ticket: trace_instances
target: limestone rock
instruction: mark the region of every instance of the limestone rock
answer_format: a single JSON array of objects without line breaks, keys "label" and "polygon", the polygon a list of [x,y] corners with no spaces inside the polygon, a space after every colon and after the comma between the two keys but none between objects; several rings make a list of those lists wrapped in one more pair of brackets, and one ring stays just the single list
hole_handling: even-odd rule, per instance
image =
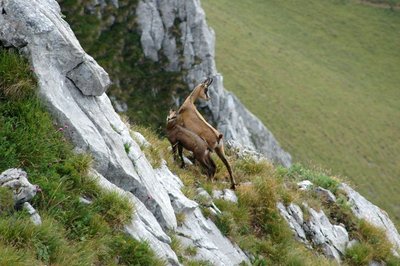
[{"label": "limestone rock", "polygon": [[92,57],[86,55],[80,63],[66,74],[67,78],[71,80],[76,87],[85,95],[99,96],[104,93],[111,83],[107,73],[101,68],[97,64]]},{"label": "limestone rock", "polygon": [[36,225],[41,225],[42,223],[41,218],[37,211],[36,210],[29,202],[26,202],[23,204],[23,208],[29,213],[31,217],[30,218],[33,224]]},{"label": "limestone rock", "polygon": [[307,245],[305,246],[311,247],[311,246],[306,236],[306,234],[303,228],[304,222],[303,217],[303,213],[298,205],[294,204],[290,204],[288,208],[287,208],[280,202],[278,202],[277,207],[279,211],[282,216],[286,221],[293,232],[297,240]]},{"label": "limestone rock", "polygon": [[325,189],[321,187],[317,187],[316,189],[315,187],[315,192],[324,200],[329,203],[333,203],[336,202],[336,196],[329,190]]},{"label": "limestone rock", "polygon": [[32,199],[40,189],[39,186],[31,184],[28,180],[27,173],[21,169],[12,168],[7,170],[0,174],[0,187],[6,187],[12,190],[13,194],[13,199],[17,208],[21,207],[25,203]]},{"label": "limestone rock", "polygon": [[302,242],[308,247],[311,248],[311,244],[313,246],[320,247],[324,254],[326,256],[340,262],[342,257],[349,242],[349,238],[348,233],[344,227],[340,225],[332,225],[323,211],[316,211],[306,205],[304,206],[307,210],[310,217],[306,222],[303,218],[303,213],[300,207],[293,203],[286,207],[281,203],[277,203],[277,207],[281,214],[288,224],[297,239]]},{"label": "limestone rock", "polygon": [[125,231],[136,239],[147,241],[151,247],[159,257],[167,260],[170,265],[179,265],[178,259],[174,251],[170,247],[171,240],[167,234],[163,230],[151,212],[149,212],[142,202],[135,197],[132,193],[123,190],[110,182],[95,170],[91,170],[91,174],[97,178],[100,185],[103,188],[110,191],[114,191],[128,198],[134,207],[133,217],[131,223],[125,226]]},{"label": "limestone rock", "polygon": [[197,195],[195,196],[195,200],[200,204],[207,207],[211,207],[213,203],[212,197],[210,195],[205,189],[201,188],[197,188],[196,191]]},{"label": "limestone rock", "polygon": [[223,190],[216,190],[212,191],[212,197],[215,199],[221,199],[235,203],[238,203],[238,199],[234,191],[230,189],[225,189]]},{"label": "limestone rock", "polygon": [[308,180],[304,180],[302,181],[297,183],[297,184],[299,188],[299,190],[306,190],[310,189],[313,185],[314,184],[310,181]]},{"label": "limestone rock", "polygon": [[[163,1],[151,0],[141,0],[138,5],[136,13],[141,34],[141,42],[145,55],[154,61],[158,61],[160,52],[164,54],[169,60],[168,70],[178,71],[182,69],[186,71],[185,81],[191,89],[207,77],[213,77],[214,81],[209,91],[211,101],[200,104],[200,108],[210,114],[209,118],[224,135],[225,140],[233,140],[248,149],[256,150],[265,155],[270,160],[288,167],[291,165],[291,156],[281,148],[272,133],[263,125],[261,121],[247,110],[234,95],[224,89],[222,76],[218,73],[215,64],[215,33],[206,23],[205,14],[200,4],[200,0],[167,0]],[[179,31],[180,35],[174,36],[170,33],[174,31]]]},{"label": "limestone rock", "polygon": [[387,236],[390,241],[394,247],[394,253],[398,255],[397,251],[400,250],[400,236],[395,226],[391,220],[386,212],[370,202],[361,195],[346,184],[342,183],[339,188],[345,192],[346,192],[351,208],[355,216],[361,219],[364,219],[374,225],[385,230]]},{"label": "limestone rock", "polygon": [[310,216],[310,220],[306,222],[306,230],[308,235],[310,235],[311,241],[316,245],[322,245],[324,252],[327,256],[335,259],[340,262],[341,256],[345,253],[345,249],[349,240],[348,233],[344,227],[339,225],[332,225],[329,220],[325,214],[322,210],[318,212],[311,208],[308,209]]}]

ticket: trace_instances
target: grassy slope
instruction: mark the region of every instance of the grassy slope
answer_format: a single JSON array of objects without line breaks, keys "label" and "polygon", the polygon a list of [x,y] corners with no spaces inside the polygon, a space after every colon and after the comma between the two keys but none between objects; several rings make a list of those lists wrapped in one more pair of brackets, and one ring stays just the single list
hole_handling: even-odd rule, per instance
[{"label": "grassy slope", "polygon": [[351,178],[363,194],[390,213],[398,222],[400,218],[400,169],[399,165],[400,157],[400,89],[400,51],[398,47],[400,40],[400,13],[352,3],[348,1],[321,0],[300,1],[256,0],[251,2],[236,0],[202,0],[209,24],[215,29],[217,36],[216,58],[218,69],[223,73],[226,88],[233,91],[274,133],[284,148],[292,154],[295,160],[308,164],[317,164]]},{"label": "grassy slope", "polygon": [[[63,131],[69,128],[62,126],[56,126],[35,95],[36,82],[27,62],[15,53],[0,48],[0,173],[9,168],[21,168],[27,172],[31,183],[40,185],[43,191],[33,199],[32,203],[42,217],[42,225],[34,226],[26,212],[16,212],[4,203],[6,190],[0,190],[0,265],[165,265],[157,259],[146,243],[139,242],[121,232],[122,225],[130,221],[133,208],[126,199],[115,193],[103,191],[92,178],[87,176],[87,171],[90,166],[91,158],[86,155],[77,155],[72,152],[72,147],[63,136]],[[91,199],[93,203],[89,205],[84,204],[79,201],[80,196]]]},{"label": "grassy slope", "polygon": [[[199,167],[193,166],[188,166],[184,169],[179,167],[180,162],[175,162],[171,153],[168,148],[170,145],[166,139],[160,140],[154,131],[135,125],[131,129],[141,132],[152,145],[144,148],[144,152],[154,167],[160,166],[162,158],[166,160],[168,167],[179,176],[185,185],[182,190],[185,195],[199,203],[205,216],[213,220],[222,233],[239,245],[242,249],[254,255],[253,265],[261,266],[266,265],[337,265],[332,261],[328,260],[320,254],[306,249],[304,245],[295,240],[285,221],[280,215],[276,207],[278,201],[287,205],[292,202],[302,206],[303,201],[316,210],[323,210],[333,224],[343,224],[349,233],[351,239],[356,239],[361,242],[345,252],[344,265],[365,265],[371,260],[384,261],[389,265],[400,265],[400,261],[391,255],[391,245],[387,240],[384,232],[376,228],[363,220],[359,220],[353,215],[345,195],[338,188],[340,180],[318,169],[308,169],[298,164],[293,165],[290,169],[277,168],[265,161],[257,162],[248,157],[238,158],[234,151],[227,149],[227,157],[231,164],[238,183],[244,184],[237,188],[238,204],[234,204],[223,200],[213,200],[222,213],[214,216],[209,210],[207,200],[198,196],[196,191],[199,186],[203,188],[211,194],[212,190],[226,188],[229,184],[227,171],[219,159],[214,158],[217,164],[216,182],[207,181],[205,175],[201,173]],[[322,200],[314,191],[298,191],[297,181],[309,179],[315,184],[330,190],[337,196],[337,202],[332,204]],[[196,254],[196,248],[190,247],[184,249],[177,239],[172,236],[172,247],[176,252],[183,265],[196,265],[186,259],[188,255]],[[177,213],[178,223],[184,221],[185,217],[184,213]],[[310,217],[309,213],[303,209],[306,222]],[[209,265],[198,261],[198,265]]]}]

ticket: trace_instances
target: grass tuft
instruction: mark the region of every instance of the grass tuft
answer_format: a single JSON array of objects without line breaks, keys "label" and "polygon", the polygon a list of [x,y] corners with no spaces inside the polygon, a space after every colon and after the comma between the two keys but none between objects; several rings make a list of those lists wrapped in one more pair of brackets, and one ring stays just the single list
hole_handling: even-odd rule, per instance
[{"label": "grass tuft", "polygon": [[368,265],[372,258],[373,251],[370,245],[369,245],[365,243],[358,243],[346,250],[345,257],[346,262],[350,264],[351,265],[360,265],[358,266],[364,265]]},{"label": "grass tuft", "polygon": [[0,187],[0,215],[8,214],[14,210],[14,206],[13,193],[11,189],[3,187]]}]

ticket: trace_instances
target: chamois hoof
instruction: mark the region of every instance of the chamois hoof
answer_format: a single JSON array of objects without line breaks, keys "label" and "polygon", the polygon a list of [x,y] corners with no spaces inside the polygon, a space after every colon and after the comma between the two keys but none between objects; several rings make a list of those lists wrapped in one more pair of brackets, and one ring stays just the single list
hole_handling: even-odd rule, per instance
[{"label": "chamois hoof", "polygon": [[185,164],[181,164],[180,167],[181,168],[183,169],[187,167],[186,166]]},{"label": "chamois hoof", "polygon": [[236,190],[236,188],[237,184],[232,184],[230,188],[230,189],[235,190]]}]

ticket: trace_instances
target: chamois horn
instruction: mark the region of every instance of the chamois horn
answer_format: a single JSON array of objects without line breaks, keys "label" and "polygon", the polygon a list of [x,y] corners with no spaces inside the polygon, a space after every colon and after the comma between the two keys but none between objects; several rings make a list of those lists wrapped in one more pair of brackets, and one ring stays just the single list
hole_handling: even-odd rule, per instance
[{"label": "chamois horn", "polygon": [[207,87],[211,85],[213,81],[213,78],[208,78],[203,82]]}]

